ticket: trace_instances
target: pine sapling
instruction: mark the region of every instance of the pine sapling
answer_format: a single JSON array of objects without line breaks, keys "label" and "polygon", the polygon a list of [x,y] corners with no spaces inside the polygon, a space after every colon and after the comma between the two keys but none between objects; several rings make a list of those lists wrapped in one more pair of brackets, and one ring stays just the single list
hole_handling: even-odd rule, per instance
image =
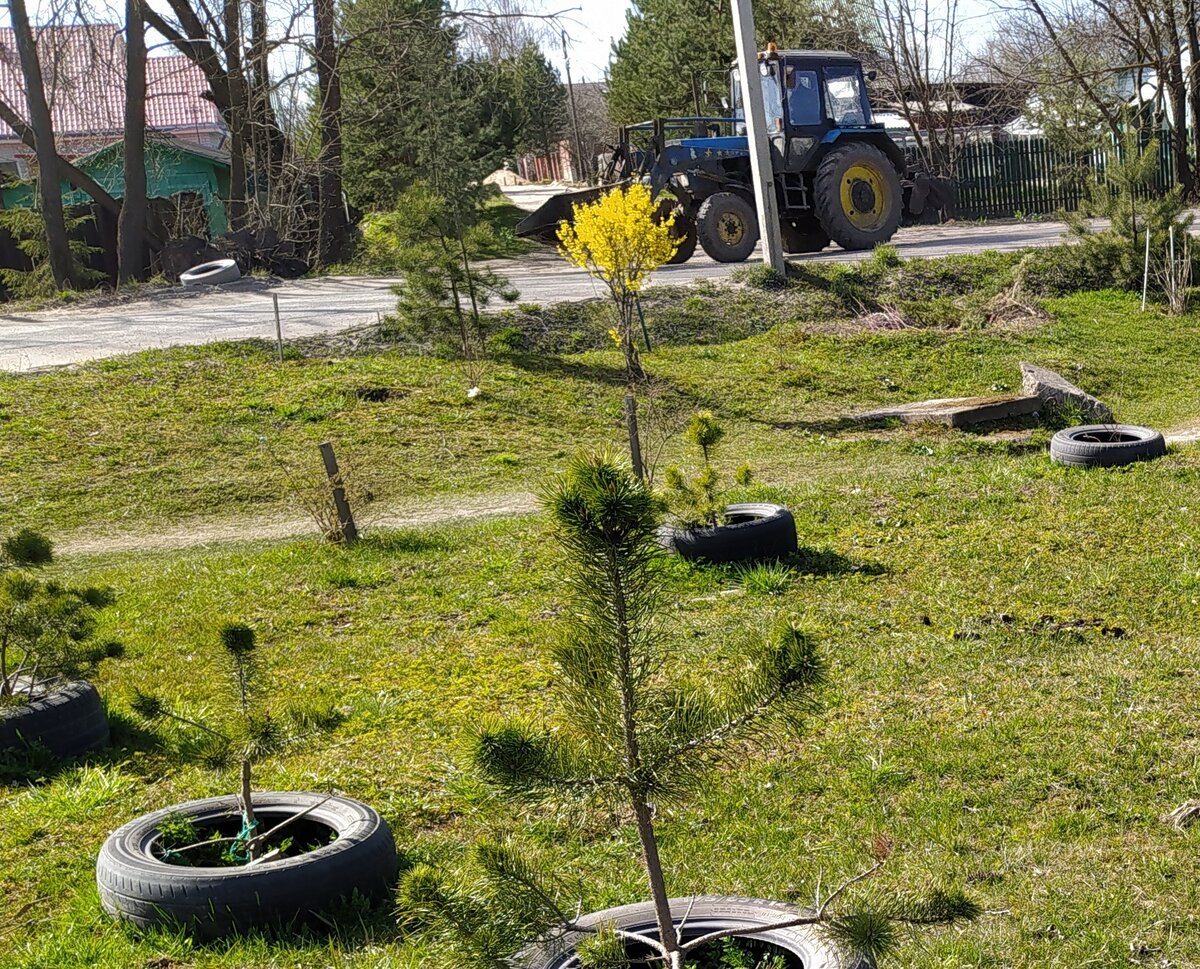
[{"label": "pine sapling", "polygon": [[[261,834],[253,803],[253,769],[257,764],[337,724],[339,717],[331,710],[315,711],[293,707],[284,708],[275,716],[264,698],[265,688],[256,635],[251,627],[236,622],[221,626],[219,640],[225,672],[224,708],[211,723],[180,713],[162,699],[139,690],[133,699],[133,710],[149,722],[167,718],[203,734],[201,749],[213,765],[236,763],[239,775],[238,797],[242,814],[242,828],[227,854],[232,860],[251,862],[261,857],[268,832]],[[175,849],[175,853],[202,847],[201,843]]]},{"label": "pine sapling", "polygon": [[[720,476],[711,463],[713,454],[725,435],[725,430],[711,410],[701,410],[693,416],[685,432],[686,439],[700,450],[703,463],[702,469],[696,477],[689,480],[678,466],[668,467],[666,474],[666,486],[670,506],[677,519],[686,527],[715,527],[722,523],[725,508],[724,491],[719,488]],[[734,483],[740,487],[748,487],[752,480],[752,472],[748,465],[743,464],[734,473]]]},{"label": "pine sapling", "polygon": [[[632,819],[640,847],[641,864],[656,917],[655,934],[579,924],[581,887],[568,885],[545,861],[510,844],[487,843],[477,848],[474,878],[451,878],[424,864],[410,871],[399,893],[403,917],[452,950],[458,964],[503,966],[524,943],[574,930],[588,936],[577,950],[581,965],[591,969],[627,967],[629,945],[654,952],[650,963],[680,969],[704,947],[763,928],[723,928],[685,941],[669,910],[671,871],[660,849],[656,817],[661,808],[681,805],[720,767],[734,768],[749,744],[792,735],[812,709],[827,668],[813,642],[788,620],[779,621],[769,641],[752,640],[739,649],[740,669],[703,683],[690,674],[690,664],[676,662],[662,619],[668,600],[663,549],[658,540],[662,506],[652,491],[607,457],[578,458],[543,497],[568,561],[571,620],[562,626],[552,648],[558,706],[552,721],[541,725],[518,719],[486,725],[473,740],[474,765],[501,794],[517,803],[561,803],[564,798],[582,797]],[[808,925],[841,942],[849,951],[874,958],[896,947],[896,926],[954,923],[975,917],[977,906],[959,892],[936,890],[923,897],[890,901],[856,911],[844,906],[849,891],[882,869],[892,846],[885,837],[876,841],[874,863],[818,899],[812,912],[780,918],[778,927]]]}]

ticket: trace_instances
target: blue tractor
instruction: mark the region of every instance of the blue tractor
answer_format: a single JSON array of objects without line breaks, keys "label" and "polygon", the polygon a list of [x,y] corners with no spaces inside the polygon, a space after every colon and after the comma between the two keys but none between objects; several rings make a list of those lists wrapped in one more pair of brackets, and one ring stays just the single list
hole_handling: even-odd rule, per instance
[{"label": "blue tractor", "polygon": [[[903,151],[873,118],[861,62],[850,54],[826,51],[780,51],[771,45],[758,56],[784,250],[790,254],[818,252],[833,242],[848,250],[867,249],[891,239],[899,225],[921,221],[949,203],[948,183],[908,169]],[[516,234],[553,242],[560,222],[571,220],[575,204],[592,201],[613,187],[643,180],[660,200],[660,213],[674,213],[679,246],[672,262],[685,262],[699,246],[718,262],[740,262],[756,249],[759,233],[737,67],[731,72],[732,118],[668,118],[625,127],[611,153],[601,186],[555,196],[517,225]]]}]

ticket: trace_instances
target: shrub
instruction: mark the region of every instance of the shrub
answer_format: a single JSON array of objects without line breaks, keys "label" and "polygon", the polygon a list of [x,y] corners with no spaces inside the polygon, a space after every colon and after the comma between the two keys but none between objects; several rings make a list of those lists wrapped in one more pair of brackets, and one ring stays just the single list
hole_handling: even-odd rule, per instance
[{"label": "shrub", "polygon": [[[711,455],[725,435],[724,429],[712,411],[705,410],[695,413],[685,432],[686,439],[701,451],[704,469],[690,481],[678,467],[667,468],[666,483],[672,511],[685,527],[716,526],[721,522],[725,507],[724,492],[718,489],[720,477],[711,464]],[[752,474],[749,466],[741,465],[733,477],[737,486],[746,487],[751,483]]]},{"label": "shrub", "polygon": [[634,184],[625,189],[615,188],[595,203],[575,206],[573,223],[564,222],[559,229],[560,252],[565,258],[605,284],[617,310],[617,341],[623,353],[629,379],[642,379],[646,376],[637,351],[634,317],[636,299],[647,277],[672,257],[679,243],[672,235],[674,217],[658,219],[658,208],[645,185]]}]

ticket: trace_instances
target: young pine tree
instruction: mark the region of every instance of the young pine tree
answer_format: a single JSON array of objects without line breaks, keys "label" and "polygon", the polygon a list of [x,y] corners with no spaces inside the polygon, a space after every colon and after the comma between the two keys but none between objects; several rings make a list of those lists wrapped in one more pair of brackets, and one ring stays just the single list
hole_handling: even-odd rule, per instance
[{"label": "young pine tree", "polygon": [[252,769],[262,761],[334,725],[338,719],[332,711],[315,711],[293,707],[272,710],[265,697],[266,692],[255,631],[245,624],[230,623],[221,627],[218,634],[225,677],[224,704],[211,723],[198,721],[175,711],[165,700],[138,690],[133,701],[133,711],[147,720],[170,719],[201,732],[204,740],[200,747],[208,761],[217,767],[233,761],[239,770],[239,796],[243,818],[242,830],[229,854],[232,858],[251,861],[258,857],[263,847],[253,803]]},{"label": "young pine tree", "polygon": [[[666,470],[666,484],[672,510],[681,523],[687,527],[716,526],[720,523],[726,505],[719,485],[720,477],[711,462],[712,454],[725,435],[725,431],[713,411],[703,410],[693,415],[685,433],[687,440],[701,452],[703,463],[702,471],[693,479],[689,480],[680,468],[673,466]],[[753,473],[748,465],[743,464],[734,473],[734,483],[741,487],[749,486]]]},{"label": "young pine tree", "polygon": [[[751,742],[794,731],[812,708],[814,691],[824,678],[825,666],[813,643],[790,622],[781,622],[769,642],[746,642],[738,670],[708,682],[697,682],[676,659],[661,620],[667,599],[659,534],[661,505],[649,489],[607,457],[581,457],[543,497],[569,562],[571,616],[552,648],[559,713],[547,727],[516,720],[485,727],[474,740],[473,758],[482,775],[512,800],[538,803],[583,794],[634,819],[648,892],[657,915],[657,937],[600,930],[580,949],[583,966],[625,966],[624,945],[635,942],[649,947],[667,969],[680,969],[699,946],[740,934],[735,929],[684,942],[670,913],[670,873],[660,850],[655,809],[683,803],[721,765],[732,766]],[[411,870],[401,890],[401,910],[454,950],[458,964],[502,965],[517,947],[547,933],[579,928],[570,890],[537,862],[508,845],[488,844],[477,850],[479,876],[467,885],[453,883],[425,865]],[[845,888],[880,869],[888,849],[882,840],[875,864],[819,902],[815,911],[779,923],[820,926],[852,950],[874,956],[894,946],[896,922],[951,922],[974,917],[977,907],[958,892],[945,892],[871,913],[841,911],[837,906]]]}]

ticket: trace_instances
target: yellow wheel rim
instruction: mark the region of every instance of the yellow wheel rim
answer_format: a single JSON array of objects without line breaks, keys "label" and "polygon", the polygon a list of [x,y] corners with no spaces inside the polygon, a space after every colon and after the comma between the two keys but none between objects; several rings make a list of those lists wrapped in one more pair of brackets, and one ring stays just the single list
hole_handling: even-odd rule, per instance
[{"label": "yellow wheel rim", "polygon": [[735,212],[725,212],[717,219],[717,233],[720,240],[726,246],[735,247],[741,243],[746,233],[746,226],[740,215]]},{"label": "yellow wheel rim", "polygon": [[844,214],[857,229],[869,231],[879,228],[884,222],[889,209],[888,188],[881,171],[873,165],[863,162],[856,162],[847,169],[842,178],[841,187],[841,203]]}]

